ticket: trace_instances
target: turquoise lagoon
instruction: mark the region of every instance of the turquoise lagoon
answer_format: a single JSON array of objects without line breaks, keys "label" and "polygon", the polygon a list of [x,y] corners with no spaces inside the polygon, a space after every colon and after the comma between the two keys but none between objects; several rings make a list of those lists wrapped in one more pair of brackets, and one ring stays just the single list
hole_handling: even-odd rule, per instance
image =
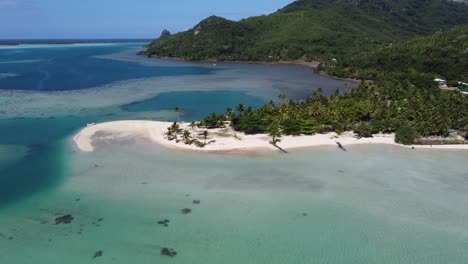
[{"label": "turquoise lagoon", "polygon": [[[0,78],[0,263],[202,263],[468,263],[468,231],[468,153],[464,151],[409,150],[390,146],[352,146],[346,154],[331,147],[297,150],[287,155],[262,152],[245,155],[196,154],[170,150],[138,140],[102,144],[94,153],[83,153],[75,149],[71,136],[87,123],[127,119],[173,120],[177,117],[172,110],[176,105],[183,109],[182,120],[193,120],[241,103],[255,107],[283,93],[292,98],[304,98],[318,87],[324,88],[325,93],[352,88],[354,84],[320,77],[305,67],[289,65],[201,64],[150,59],[133,55],[140,49],[141,43],[119,43],[119,44],[40,46],[0,49],[0,73],[8,78]],[[69,225],[54,225],[55,216],[71,213],[76,219]],[[160,255],[162,247],[172,248],[179,253],[173,259]],[[167,228],[157,223],[162,219],[171,220]],[[183,208],[193,209],[189,215],[180,214]],[[100,258],[92,258],[98,250],[104,251]]]}]

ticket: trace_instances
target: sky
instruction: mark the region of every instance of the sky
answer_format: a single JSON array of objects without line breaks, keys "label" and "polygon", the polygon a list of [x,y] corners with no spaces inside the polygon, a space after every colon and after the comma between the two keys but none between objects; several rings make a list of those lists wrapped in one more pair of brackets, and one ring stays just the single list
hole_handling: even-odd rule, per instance
[{"label": "sky", "polygon": [[293,1],[294,0],[0,0],[0,23],[3,27],[0,31],[0,39],[51,39],[96,38],[153,38],[159,36],[163,29],[167,29],[173,33],[191,28],[201,20],[212,15],[217,15],[233,20],[237,20],[251,16],[271,13]]}]

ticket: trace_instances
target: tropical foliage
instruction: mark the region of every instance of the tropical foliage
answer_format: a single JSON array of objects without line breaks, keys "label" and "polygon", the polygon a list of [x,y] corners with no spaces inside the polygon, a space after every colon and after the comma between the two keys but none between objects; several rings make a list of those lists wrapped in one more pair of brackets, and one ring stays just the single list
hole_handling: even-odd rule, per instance
[{"label": "tropical foliage", "polygon": [[270,15],[247,18],[237,22],[214,16],[202,21],[190,30],[170,36],[164,36],[152,42],[148,47],[146,54],[167,57],[175,57],[193,60],[209,59],[224,60],[261,60],[265,61],[288,60],[321,60],[335,57],[340,59],[378,47],[385,43],[412,38],[419,35],[427,35],[439,30],[446,30],[458,25],[468,24],[468,6],[444,0],[299,0]]},{"label": "tropical foliage", "polygon": [[[402,82],[394,79],[382,77],[374,82],[366,82],[357,88],[346,94],[334,93],[330,98],[323,95],[322,90],[318,90],[310,97],[305,100],[280,103],[271,102],[256,109],[247,108],[241,112],[239,111],[232,117],[234,129],[249,134],[266,133],[270,134],[275,144],[281,134],[286,135],[308,135],[334,131],[339,133],[354,130],[359,137],[369,137],[377,133],[387,133],[396,132],[397,142],[410,145],[418,136],[448,136],[450,128],[468,133],[468,96],[451,92],[443,91],[433,87],[420,88],[407,81]],[[222,115],[216,115],[223,121],[227,118]]]},{"label": "tropical foliage", "polygon": [[407,145],[414,143],[417,137],[417,133],[415,129],[412,126],[405,124],[403,125],[402,125],[396,130],[395,139],[396,142],[399,143]]},{"label": "tropical foliage", "polygon": [[362,52],[354,56],[341,60],[330,60],[325,62],[320,65],[319,69],[340,77],[351,77],[361,79],[374,79],[379,75],[383,73],[397,75],[401,79],[408,79],[413,81],[422,80],[426,82],[431,82],[435,77],[450,80],[455,86],[460,81],[468,82],[468,26],[464,26],[444,33],[437,33],[431,36],[417,38],[413,40],[390,45],[386,47],[369,52]]}]

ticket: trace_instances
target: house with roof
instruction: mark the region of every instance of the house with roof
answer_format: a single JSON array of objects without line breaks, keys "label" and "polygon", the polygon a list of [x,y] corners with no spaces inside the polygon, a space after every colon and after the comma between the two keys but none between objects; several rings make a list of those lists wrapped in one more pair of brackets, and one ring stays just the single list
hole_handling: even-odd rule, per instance
[{"label": "house with roof", "polygon": [[436,81],[439,85],[439,88],[446,89],[448,88],[447,81],[444,79],[439,78],[435,78],[434,81],[435,83]]}]

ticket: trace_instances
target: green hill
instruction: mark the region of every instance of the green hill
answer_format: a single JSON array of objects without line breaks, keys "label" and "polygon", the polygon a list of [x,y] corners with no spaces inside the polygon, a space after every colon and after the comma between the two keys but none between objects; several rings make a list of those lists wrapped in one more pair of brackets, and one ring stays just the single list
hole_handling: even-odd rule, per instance
[{"label": "green hill", "polygon": [[251,17],[237,22],[214,16],[202,21],[190,30],[170,36],[164,36],[154,41],[149,45],[146,54],[167,57],[175,57],[193,60],[207,59],[226,60],[310,60],[336,57],[341,58],[366,50],[370,50],[383,44],[397,40],[406,40],[417,36],[431,34],[438,30],[446,30],[458,25],[468,24],[468,5],[442,0],[299,0],[268,16]]},{"label": "green hill", "polygon": [[384,73],[387,75],[400,75],[400,79],[406,77],[413,80],[420,79],[431,80],[436,77],[445,78],[452,82],[463,81],[468,83],[468,26],[464,26],[444,33],[437,33],[430,36],[420,37],[412,40],[394,44],[369,52],[353,56],[342,61],[330,61],[322,63],[320,69],[337,76],[345,77],[352,77],[362,79],[374,79],[379,75]]}]

